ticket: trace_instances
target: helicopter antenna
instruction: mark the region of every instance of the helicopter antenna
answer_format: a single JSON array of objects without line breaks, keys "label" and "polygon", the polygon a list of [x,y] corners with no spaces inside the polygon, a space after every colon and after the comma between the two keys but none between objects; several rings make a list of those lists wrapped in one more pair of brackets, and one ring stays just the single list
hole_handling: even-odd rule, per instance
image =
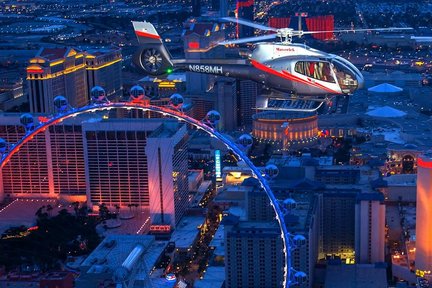
[{"label": "helicopter antenna", "polygon": [[395,27],[383,28],[361,29],[341,29],[337,30],[315,31],[311,31],[295,30],[291,28],[275,28],[267,26],[257,23],[253,22],[243,19],[231,17],[225,17],[220,20],[231,22],[236,22],[240,24],[265,31],[269,31],[276,32],[275,34],[272,34],[255,37],[250,37],[233,40],[229,40],[223,41],[218,44],[222,45],[233,44],[237,44],[267,40],[276,38],[280,38],[282,43],[287,45],[292,43],[293,37],[300,37],[306,35],[325,33],[364,32],[377,31],[411,30],[414,28],[405,28]]}]

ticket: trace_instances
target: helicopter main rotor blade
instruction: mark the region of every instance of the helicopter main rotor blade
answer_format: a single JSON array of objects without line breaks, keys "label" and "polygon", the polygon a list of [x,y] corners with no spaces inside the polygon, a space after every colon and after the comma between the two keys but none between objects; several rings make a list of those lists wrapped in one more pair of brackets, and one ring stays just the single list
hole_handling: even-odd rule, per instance
[{"label": "helicopter main rotor blade", "polygon": [[274,28],[263,25],[239,18],[229,17],[224,17],[219,19],[229,22],[233,22],[248,26],[254,28],[259,29],[265,31],[272,31],[276,32],[277,30],[278,29]]},{"label": "helicopter main rotor blade", "polygon": [[218,45],[223,45],[238,44],[252,42],[268,40],[278,37],[277,34],[269,34],[271,35],[266,35],[255,37],[248,37],[239,39],[231,40],[226,40],[218,43]]},{"label": "helicopter main rotor blade", "polygon": [[338,30],[318,31],[294,31],[297,32],[302,32],[303,35],[308,34],[328,33],[350,32],[358,32],[377,31],[384,31],[403,30],[411,30],[414,28],[402,28],[394,27],[390,27],[388,28],[382,28],[362,29],[344,29]]}]

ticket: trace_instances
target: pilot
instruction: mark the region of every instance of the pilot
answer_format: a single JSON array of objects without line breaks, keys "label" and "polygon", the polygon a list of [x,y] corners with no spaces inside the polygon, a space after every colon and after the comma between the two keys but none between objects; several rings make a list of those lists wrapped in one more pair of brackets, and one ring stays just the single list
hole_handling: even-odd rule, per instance
[{"label": "pilot", "polygon": [[352,77],[350,74],[346,73],[345,75],[344,84],[346,85],[350,85],[352,84],[354,79]]},{"label": "pilot", "polygon": [[331,71],[329,63],[322,63],[324,64],[323,71],[323,80],[329,82],[333,82],[332,79]]}]

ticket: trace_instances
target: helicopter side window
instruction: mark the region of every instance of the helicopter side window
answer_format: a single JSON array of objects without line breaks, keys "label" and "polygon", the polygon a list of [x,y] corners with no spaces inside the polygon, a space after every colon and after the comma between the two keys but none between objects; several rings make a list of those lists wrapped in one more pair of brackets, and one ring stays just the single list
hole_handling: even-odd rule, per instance
[{"label": "helicopter side window", "polygon": [[300,61],[296,63],[294,68],[295,72],[305,75],[309,77],[323,81],[334,83],[335,83],[335,80],[333,76],[332,76],[330,64],[328,62],[314,61]]}]

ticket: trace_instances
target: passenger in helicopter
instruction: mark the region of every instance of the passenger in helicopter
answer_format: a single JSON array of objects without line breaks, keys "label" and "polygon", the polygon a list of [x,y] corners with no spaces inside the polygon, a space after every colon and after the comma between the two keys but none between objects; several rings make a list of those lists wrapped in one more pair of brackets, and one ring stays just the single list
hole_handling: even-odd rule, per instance
[{"label": "passenger in helicopter", "polygon": [[344,73],[340,71],[338,71],[338,69],[334,66],[333,65],[333,69],[335,76],[336,74],[337,82],[339,83],[343,83],[344,77]]},{"label": "passenger in helicopter", "polygon": [[318,62],[315,64],[317,69],[315,71],[314,78],[320,80],[324,80],[323,74],[323,70],[324,64],[323,62]]},{"label": "passenger in helicopter", "polygon": [[314,62],[309,62],[309,73],[306,75],[312,78],[316,70],[316,63]]},{"label": "passenger in helicopter", "polygon": [[[300,61],[302,62],[297,62],[295,65],[295,70],[296,72],[309,77],[323,81],[331,82],[333,83],[335,82],[331,73],[331,71],[330,64],[326,62],[316,61]],[[335,71],[337,70],[334,67]]]},{"label": "passenger in helicopter", "polygon": [[331,73],[331,69],[329,63],[324,63],[323,72],[323,80],[325,81],[334,83],[335,82]]}]

